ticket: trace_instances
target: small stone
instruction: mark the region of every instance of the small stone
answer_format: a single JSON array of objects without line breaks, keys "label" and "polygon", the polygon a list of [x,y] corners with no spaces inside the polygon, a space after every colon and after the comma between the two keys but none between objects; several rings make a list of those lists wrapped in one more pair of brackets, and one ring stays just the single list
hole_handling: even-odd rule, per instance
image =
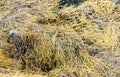
[{"label": "small stone", "polygon": [[20,31],[19,31],[15,29],[16,30],[12,30],[8,33],[10,34],[8,35],[15,34],[13,35],[20,34]]}]

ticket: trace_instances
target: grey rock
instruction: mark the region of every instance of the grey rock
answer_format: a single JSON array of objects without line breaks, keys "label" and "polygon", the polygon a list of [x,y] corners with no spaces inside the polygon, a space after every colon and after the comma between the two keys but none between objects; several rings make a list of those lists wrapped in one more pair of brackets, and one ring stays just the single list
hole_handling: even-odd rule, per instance
[{"label": "grey rock", "polygon": [[7,42],[11,43],[10,42],[12,38],[13,39],[15,35],[19,35],[20,33],[20,31],[19,31],[15,29],[16,30],[12,30],[9,32]]},{"label": "grey rock", "polygon": [[14,35],[20,34],[20,31],[19,31],[15,29],[16,30],[11,30],[9,33],[9,35],[15,34]]}]

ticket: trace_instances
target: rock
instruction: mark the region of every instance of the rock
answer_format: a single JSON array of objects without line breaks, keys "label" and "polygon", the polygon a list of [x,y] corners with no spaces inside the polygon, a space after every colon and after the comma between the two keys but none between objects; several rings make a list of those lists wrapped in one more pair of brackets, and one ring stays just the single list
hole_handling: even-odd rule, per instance
[{"label": "rock", "polygon": [[13,40],[11,40],[15,35],[19,35],[20,33],[20,31],[19,31],[15,29],[16,30],[11,30],[9,33],[7,41],[7,42],[11,43],[9,42]]},{"label": "rock", "polygon": [[16,30],[11,30],[9,33],[9,35],[15,34],[14,35],[20,34],[20,31],[19,31],[15,29]]}]

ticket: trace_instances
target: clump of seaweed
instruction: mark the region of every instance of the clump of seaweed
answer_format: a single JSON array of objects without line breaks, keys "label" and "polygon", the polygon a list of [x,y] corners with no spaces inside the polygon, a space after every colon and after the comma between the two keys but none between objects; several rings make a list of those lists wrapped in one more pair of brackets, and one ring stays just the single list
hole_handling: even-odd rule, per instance
[{"label": "clump of seaweed", "polygon": [[[14,62],[19,65],[20,70],[27,69],[31,69],[34,71],[38,70],[42,72],[46,72],[48,76],[55,77],[109,77],[113,77],[119,75],[119,65],[118,56],[111,56],[114,54],[120,53],[119,52],[119,6],[113,2],[111,1],[97,1],[89,0],[91,1],[86,1],[77,6],[73,5],[68,6],[64,6],[61,8],[59,8],[59,0],[51,0],[47,1],[31,0],[28,1],[24,0],[19,1],[12,0],[14,1],[6,0],[0,0],[0,4],[3,7],[0,7],[1,12],[0,15],[1,16],[0,21],[0,27],[1,25],[0,32],[0,48],[2,53],[0,53],[0,58],[4,53],[4,57],[6,57]],[[17,30],[21,33],[9,37],[9,32],[12,30]],[[112,63],[113,57],[117,63],[117,67],[114,67],[114,62],[112,65]],[[11,62],[4,66],[6,66],[13,67]],[[3,63],[3,64],[8,62],[3,60],[2,60],[4,58],[1,58]],[[0,67],[4,68],[3,67],[3,65],[1,63]]]}]

